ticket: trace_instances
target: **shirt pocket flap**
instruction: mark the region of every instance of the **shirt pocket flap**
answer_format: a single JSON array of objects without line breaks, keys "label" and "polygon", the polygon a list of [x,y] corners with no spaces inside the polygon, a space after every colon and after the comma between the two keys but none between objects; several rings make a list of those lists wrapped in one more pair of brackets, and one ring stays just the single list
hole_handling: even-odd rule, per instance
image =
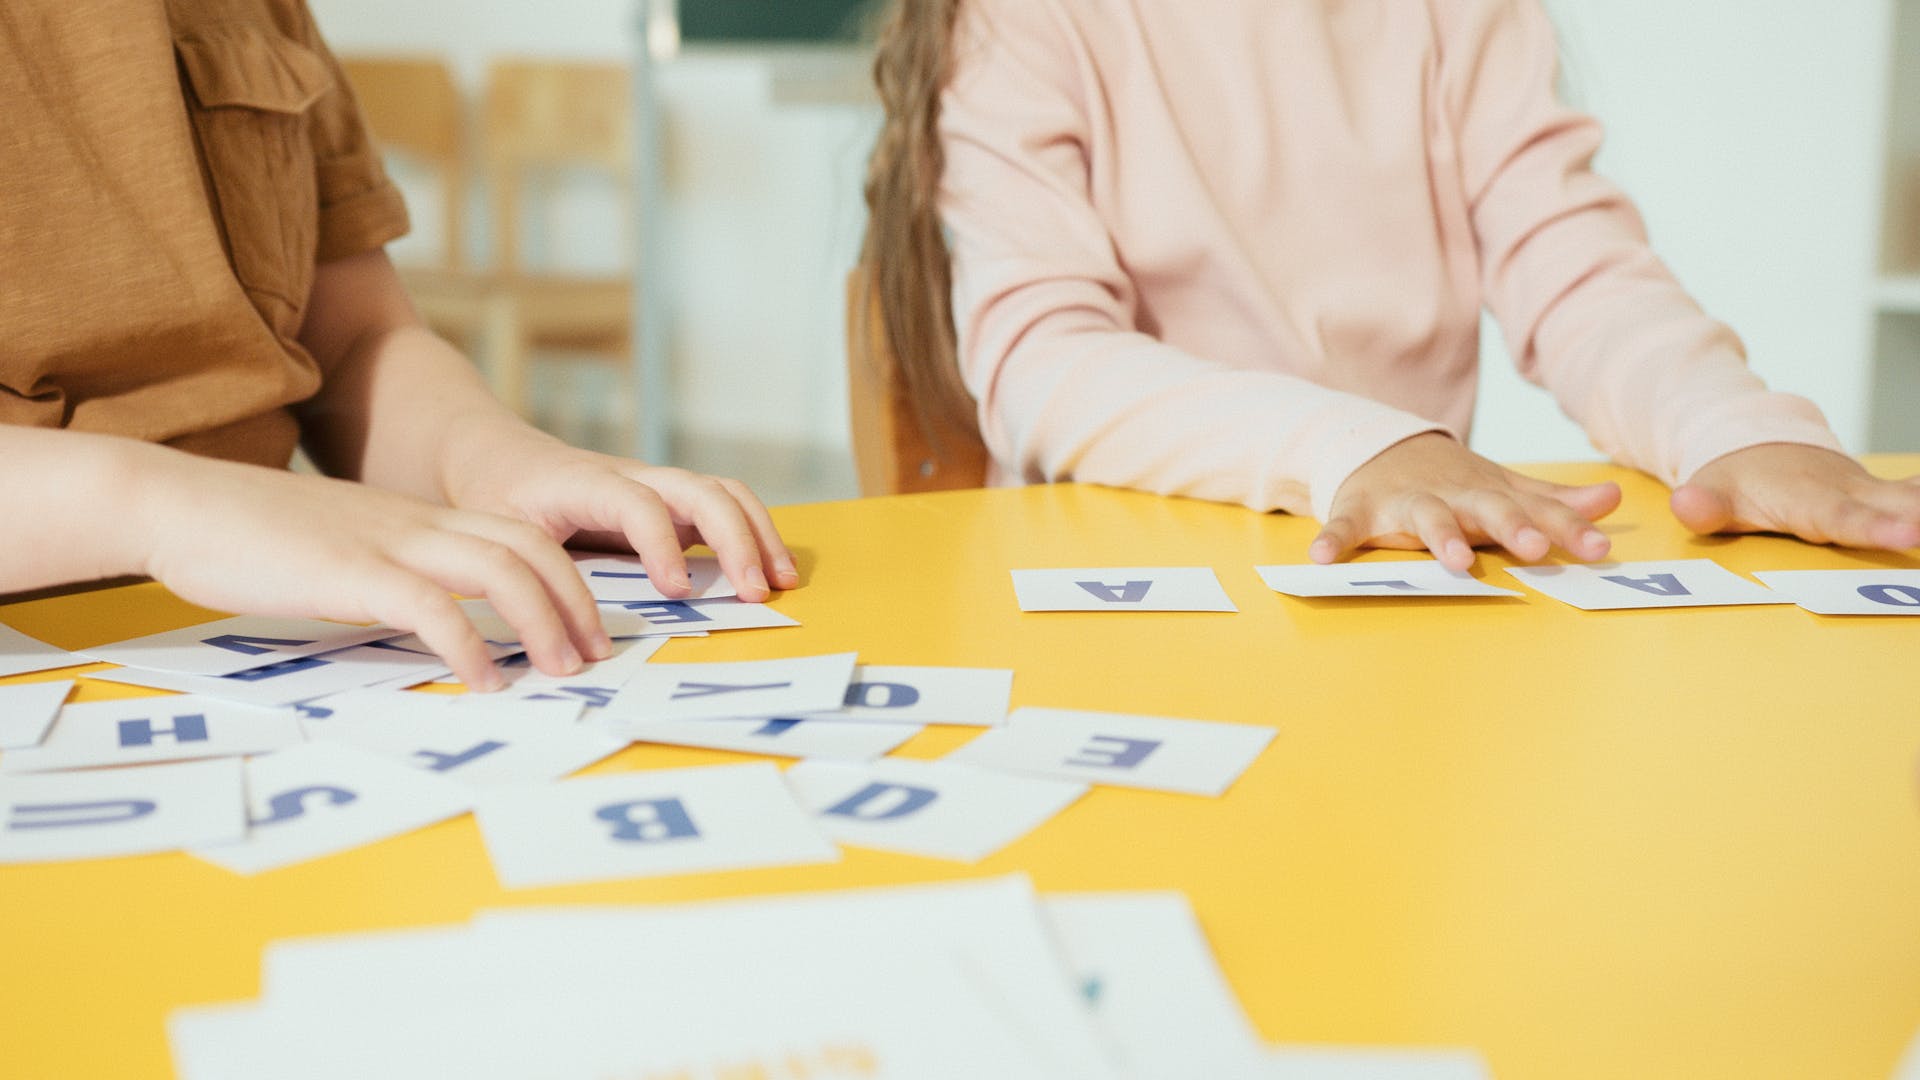
[{"label": "shirt pocket flap", "polygon": [[241,107],[291,114],[302,113],[333,87],[333,79],[324,61],[313,51],[288,38],[262,27],[240,25],[207,29],[175,41],[175,46],[199,103],[206,108]]}]

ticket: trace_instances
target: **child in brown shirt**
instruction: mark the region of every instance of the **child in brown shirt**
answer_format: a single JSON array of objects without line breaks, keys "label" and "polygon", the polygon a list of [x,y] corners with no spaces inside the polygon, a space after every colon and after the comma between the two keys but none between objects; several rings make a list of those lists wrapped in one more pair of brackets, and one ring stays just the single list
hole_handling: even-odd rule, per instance
[{"label": "child in brown shirt", "polygon": [[[132,573],[151,575],[188,600],[224,610],[380,622],[418,632],[471,687],[492,688],[500,678],[449,593],[485,596],[515,625],[540,669],[564,674],[611,651],[596,610],[560,542],[632,547],[670,595],[686,589],[685,544],[707,542],[745,600],[799,584],[793,562],[762,505],[741,483],[580,451],[532,429],[493,399],[465,359],[423,327],[381,247],[406,231],[405,209],[372,150],[350,93],[301,0],[65,0],[0,6],[0,462],[0,592]],[[334,480],[284,471],[297,441]]]}]

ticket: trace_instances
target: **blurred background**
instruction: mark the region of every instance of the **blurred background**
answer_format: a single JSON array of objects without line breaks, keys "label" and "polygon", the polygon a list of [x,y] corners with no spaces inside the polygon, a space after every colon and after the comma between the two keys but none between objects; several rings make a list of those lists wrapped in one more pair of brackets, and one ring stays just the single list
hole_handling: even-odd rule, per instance
[{"label": "blurred background", "polygon": [[[324,32],[344,61],[415,216],[415,233],[392,248],[430,320],[474,354],[504,397],[544,427],[578,443],[741,477],[776,504],[854,496],[845,395],[844,280],[859,247],[863,162],[880,116],[868,82],[864,0],[308,0]],[[1566,92],[1610,132],[1599,166],[1639,201],[1659,251],[1703,305],[1745,337],[1755,369],[1773,385],[1814,399],[1852,450],[1920,450],[1920,0],[1687,0],[1547,0],[1563,39]],[[1585,459],[1598,456],[1546,395],[1515,376],[1491,324],[1474,447],[1503,462]]]}]

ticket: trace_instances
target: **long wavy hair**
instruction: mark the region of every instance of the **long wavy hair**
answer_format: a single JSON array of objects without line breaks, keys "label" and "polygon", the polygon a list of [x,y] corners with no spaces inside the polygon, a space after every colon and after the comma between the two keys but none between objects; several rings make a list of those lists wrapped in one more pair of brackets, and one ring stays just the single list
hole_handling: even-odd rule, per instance
[{"label": "long wavy hair", "polygon": [[[951,75],[952,41],[960,0],[890,0],[880,15],[873,75],[885,110],[884,124],[869,162],[865,190],[869,215],[861,250],[861,263],[869,296],[879,304],[883,344],[891,353],[924,433],[938,454],[941,430],[978,438],[977,415],[959,372],[952,307],[950,254],[942,233],[937,204],[944,159],[938,135],[941,95]],[[867,335],[854,335],[853,346],[864,361],[873,360]]]}]

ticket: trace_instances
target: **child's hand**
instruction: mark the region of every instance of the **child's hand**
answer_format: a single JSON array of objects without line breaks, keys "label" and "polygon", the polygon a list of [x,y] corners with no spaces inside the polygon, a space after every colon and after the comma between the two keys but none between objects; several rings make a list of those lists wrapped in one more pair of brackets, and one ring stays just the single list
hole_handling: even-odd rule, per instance
[{"label": "child's hand", "polygon": [[1776,532],[1790,534],[1815,543],[1899,550],[1920,546],[1920,477],[1896,481],[1875,478],[1853,459],[1829,450],[1800,444],[1763,444],[1724,455],[1699,469],[1689,481],[1674,490],[1669,504],[1681,523],[1696,533]]},{"label": "child's hand", "polygon": [[1525,562],[1541,559],[1556,546],[1583,562],[1605,557],[1611,541],[1591,524],[1618,506],[1621,490],[1612,482],[1572,488],[1523,476],[1481,457],[1446,435],[1428,432],[1397,443],[1356,470],[1338,489],[1327,520],[1308,551],[1315,563],[1332,563],[1361,547],[1428,549],[1448,568],[1466,571],[1473,563],[1472,545],[1495,543]]},{"label": "child's hand", "polygon": [[691,590],[683,548],[698,541],[712,548],[742,601],[764,601],[772,588],[789,589],[800,585],[796,564],[761,501],[742,483],[577,449],[517,424],[493,430],[478,449],[448,461],[445,486],[449,503],[531,522],[557,541],[608,550],[630,549],[640,556],[649,575],[667,595],[684,595]]},{"label": "child's hand", "polygon": [[416,633],[470,689],[495,689],[501,682],[480,635],[449,594],[484,596],[519,634],[534,665],[550,674],[568,674],[612,652],[593,600],[567,553],[539,528],[496,515],[447,508],[359,484],[195,458],[162,449],[134,491],[125,539],[140,546],[129,561],[188,601],[228,611],[381,623]]}]

